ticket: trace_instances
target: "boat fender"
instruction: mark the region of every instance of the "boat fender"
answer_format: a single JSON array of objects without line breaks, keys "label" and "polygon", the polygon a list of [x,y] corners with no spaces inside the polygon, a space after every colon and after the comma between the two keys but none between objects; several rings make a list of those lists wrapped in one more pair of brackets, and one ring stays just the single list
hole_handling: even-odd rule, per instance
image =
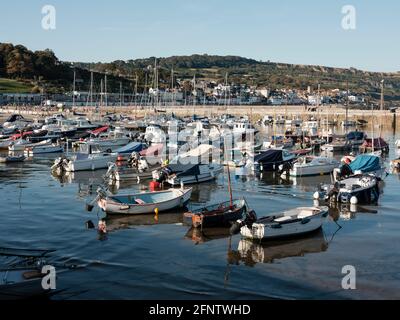
[{"label": "boat fender", "polygon": [[356,196],[352,196],[354,197],[351,197],[350,202],[352,205],[357,205],[358,203],[358,198]]},{"label": "boat fender", "polygon": [[319,200],[320,198],[320,194],[317,190],[317,192],[315,192],[313,196],[314,200]]}]

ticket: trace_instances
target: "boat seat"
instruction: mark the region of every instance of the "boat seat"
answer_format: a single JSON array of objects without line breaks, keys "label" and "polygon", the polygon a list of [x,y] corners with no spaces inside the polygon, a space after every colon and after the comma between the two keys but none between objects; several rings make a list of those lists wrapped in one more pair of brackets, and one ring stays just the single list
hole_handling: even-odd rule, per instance
[{"label": "boat seat", "polygon": [[299,219],[303,219],[308,217],[313,216],[313,212],[312,211],[308,211],[304,210],[300,212],[298,216]]},{"label": "boat seat", "polygon": [[283,216],[285,217],[278,218],[273,221],[277,222],[284,222],[292,219],[292,217],[290,216]]}]

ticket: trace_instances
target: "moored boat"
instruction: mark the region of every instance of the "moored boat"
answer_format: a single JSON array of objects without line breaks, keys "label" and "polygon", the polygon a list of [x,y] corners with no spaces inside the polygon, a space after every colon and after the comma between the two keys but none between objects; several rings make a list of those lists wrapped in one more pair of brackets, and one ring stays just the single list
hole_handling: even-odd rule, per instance
[{"label": "moored boat", "polygon": [[24,152],[26,156],[30,156],[39,154],[43,154],[60,153],[64,152],[64,148],[62,145],[56,144],[45,144],[43,145],[36,145],[32,147],[26,147],[24,151]]},{"label": "moored boat", "polygon": [[119,214],[123,215],[146,214],[153,213],[157,209],[159,213],[179,208],[184,208],[189,201],[192,193],[192,188],[187,189],[172,189],[164,191],[155,192],[137,193],[139,194],[110,196],[103,190],[99,189],[98,191],[99,195],[98,204],[100,208],[108,214]]},{"label": "moored boat", "polygon": [[360,175],[355,175],[336,182],[333,184],[325,184],[321,185],[318,191],[314,195],[314,199],[317,200],[331,201],[339,203],[364,204],[364,205],[377,204],[380,196],[379,180],[376,176],[367,174],[362,174]]},{"label": "moored boat", "polygon": [[203,227],[201,228],[220,227],[229,227],[234,222],[238,220],[243,218],[243,215],[246,211],[247,206],[245,200],[235,200],[231,202],[229,201],[222,203],[212,205],[202,208],[185,213],[185,216],[193,227],[196,228]]},{"label": "moored boat", "polygon": [[339,165],[338,161],[334,159],[325,157],[314,157],[310,156],[308,157],[302,157],[297,160],[293,165],[290,171],[290,176],[295,177],[316,176],[320,175],[324,175],[332,173],[335,168]]},{"label": "moored boat", "polygon": [[304,208],[297,208],[259,219],[256,219],[255,213],[247,215],[246,219],[237,221],[231,230],[233,234],[239,229],[242,236],[249,239],[263,241],[277,239],[296,237],[311,233],[321,228],[324,221],[328,215],[328,207],[306,207]]},{"label": "moored boat", "polygon": [[210,163],[212,164],[190,164],[186,165],[180,164],[172,164],[154,173],[152,177],[160,183],[165,182],[173,186],[176,186],[190,184],[196,184],[211,181],[216,179],[218,175],[223,171],[223,166],[216,164]]}]

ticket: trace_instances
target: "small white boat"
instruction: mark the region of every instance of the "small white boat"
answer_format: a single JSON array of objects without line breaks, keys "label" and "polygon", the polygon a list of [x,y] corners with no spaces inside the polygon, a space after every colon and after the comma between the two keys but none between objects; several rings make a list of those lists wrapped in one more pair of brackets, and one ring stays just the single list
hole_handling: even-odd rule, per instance
[{"label": "small white boat", "polygon": [[295,177],[315,176],[322,175],[331,174],[335,168],[340,165],[339,161],[331,158],[323,157],[317,157],[307,156],[299,158],[294,164],[293,167],[290,171],[290,176]]},{"label": "small white boat", "polygon": [[192,165],[172,164],[153,174],[153,178],[159,182],[166,182],[172,186],[176,186],[190,184],[196,184],[211,181],[215,179],[223,170],[223,166],[216,164],[210,163],[212,164],[196,164]]},{"label": "small white boat", "polygon": [[237,230],[240,226],[241,235],[245,238],[262,241],[263,240],[269,240],[294,237],[310,233],[319,230],[328,215],[328,207],[308,207],[306,208],[298,208],[256,220],[255,221],[254,216],[249,220],[250,215],[245,220],[236,222],[231,231]]},{"label": "small white boat", "polygon": [[108,168],[110,162],[112,163],[117,160],[118,154],[114,153],[103,153],[87,154],[79,153],[69,158],[60,158],[56,159],[52,167],[52,171],[60,174],[63,172],[90,171]]},{"label": "small white boat", "polygon": [[43,145],[39,145],[32,147],[26,147],[24,151],[24,152],[26,156],[30,156],[40,154],[62,153],[64,152],[64,147],[60,145],[56,144],[47,144]]},{"label": "small white boat", "polygon": [[99,195],[98,204],[102,210],[109,214],[133,215],[138,214],[147,214],[154,213],[157,208],[159,212],[163,212],[178,208],[184,208],[189,201],[192,193],[192,188],[187,189],[171,189],[166,191],[141,193],[130,195],[125,195],[111,196],[109,195],[101,189],[98,190]]},{"label": "small white boat", "polygon": [[395,146],[400,149],[400,139],[395,142]]},{"label": "small white boat", "polygon": [[41,142],[35,143],[33,143],[29,141],[22,139],[20,139],[16,141],[11,143],[8,148],[10,152],[24,151],[27,148],[32,148],[38,146],[48,145],[51,144],[51,140],[46,140]]}]

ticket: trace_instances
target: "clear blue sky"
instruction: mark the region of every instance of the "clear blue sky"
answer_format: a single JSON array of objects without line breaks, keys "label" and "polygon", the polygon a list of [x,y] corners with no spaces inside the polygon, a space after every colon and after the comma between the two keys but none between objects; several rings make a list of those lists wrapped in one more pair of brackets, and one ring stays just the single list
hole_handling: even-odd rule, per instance
[{"label": "clear blue sky", "polygon": [[[396,0],[302,0],[246,0],[140,0],[78,0],[13,0],[0,4],[0,42],[10,42],[24,45],[33,50],[51,48],[61,60],[76,61],[109,61],[156,56],[160,57],[198,53],[225,55],[238,55],[259,60],[306,64],[317,64],[342,67],[352,67],[375,71],[400,71],[400,18],[400,1]],[[41,7],[46,4],[53,4],[57,10],[57,30],[45,32],[41,27]],[[357,10],[357,29],[350,31],[342,30],[342,5],[353,4]]]}]

